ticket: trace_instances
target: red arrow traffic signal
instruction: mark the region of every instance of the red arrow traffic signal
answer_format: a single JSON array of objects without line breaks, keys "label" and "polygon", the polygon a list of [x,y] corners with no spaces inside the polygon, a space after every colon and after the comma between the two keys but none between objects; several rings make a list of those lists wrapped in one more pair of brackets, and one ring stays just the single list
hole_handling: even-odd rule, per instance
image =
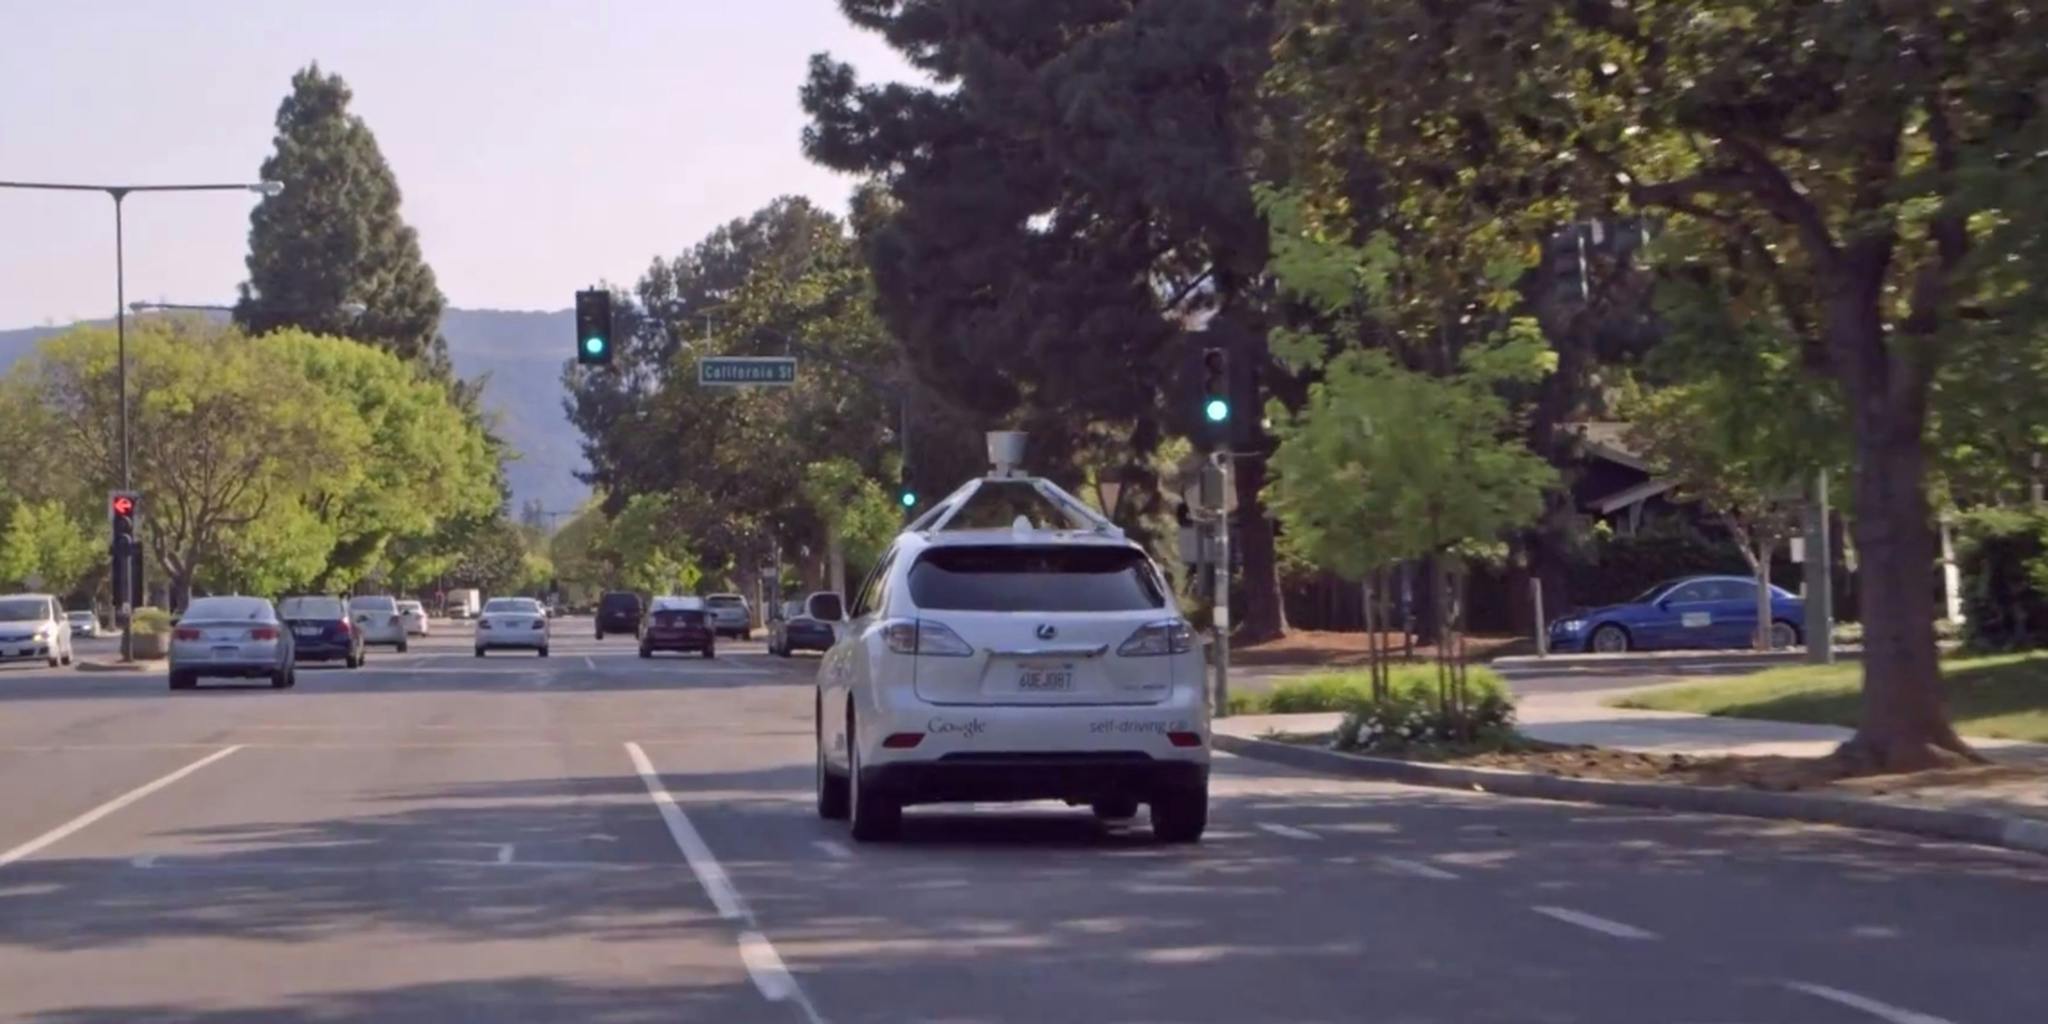
[{"label": "red arrow traffic signal", "polygon": [[111,502],[111,507],[114,514],[118,516],[127,516],[132,514],[134,510],[134,501],[132,497],[125,495],[116,495]]}]

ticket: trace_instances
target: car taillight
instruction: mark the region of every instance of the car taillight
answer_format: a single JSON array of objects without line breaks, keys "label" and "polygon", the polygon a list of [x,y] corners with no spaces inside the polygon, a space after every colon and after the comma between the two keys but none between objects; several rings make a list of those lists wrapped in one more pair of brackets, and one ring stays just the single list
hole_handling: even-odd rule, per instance
[{"label": "car taillight", "polygon": [[1186,622],[1181,620],[1170,620],[1146,625],[1138,629],[1118,649],[1117,653],[1122,656],[1157,656],[1184,653],[1192,649],[1194,639],[1192,630]]},{"label": "car taillight", "polygon": [[941,623],[925,620],[895,620],[884,625],[884,635],[888,648],[892,653],[922,656],[957,657],[971,656],[975,650],[949,627]]},{"label": "car taillight", "polygon": [[478,622],[478,629],[483,630],[487,630],[491,628],[490,620],[486,619],[480,619]]},{"label": "car taillight", "polygon": [[893,733],[884,739],[882,746],[889,749],[909,749],[917,747],[921,742],[924,734],[911,732]]},{"label": "car taillight", "polygon": [[279,631],[272,627],[256,627],[247,631],[247,639],[253,641],[274,641],[278,639]]},{"label": "car taillight", "polygon": [[542,621],[535,621],[531,623],[531,629],[535,630],[539,630],[543,628],[544,624]]},{"label": "car taillight", "polygon": [[201,639],[202,634],[200,630],[193,628],[177,628],[173,632],[174,639],[181,641],[195,641]]},{"label": "car taillight", "polygon": [[399,625],[402,619],[397,615],[393,615],[388,619],[388,624],[393,625]]},{"label": "car taillight", "polygon": [[1172,746],[1185,748],[1198,747],[1202,745],[1202,738],[1199,733],[1186,731],[1175,731],[1167,733]]},{"label": "car taillight", "polygon": [[342,620],[337,624],[339,631],[343,637],[347,637],[351,635],[351,627],[348,621]]}]

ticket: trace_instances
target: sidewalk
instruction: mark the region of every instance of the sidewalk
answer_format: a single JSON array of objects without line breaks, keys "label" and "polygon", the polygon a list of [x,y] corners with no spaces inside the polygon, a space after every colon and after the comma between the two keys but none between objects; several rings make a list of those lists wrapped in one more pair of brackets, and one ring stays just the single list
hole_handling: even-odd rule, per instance
[{"label": "sidewalk", "polygon": [[[1995,842],[1997,836],[2020,837],[2012,845],[2048,851],[2048,745],[1981,738],[1969,739],[1993,764],[1908,775],[1846,779],[1800,792],[1756,792],[1722,789],[1712,809],[1730,813],[1829,821]],[[1607,707],[1603,702],[1640,687],[1599,691],[1528,695],[1517,700],[1518,730],[1531,739],[1568,746],[1586,746],[1664,756],[1819,758],[1851,736],[1851,730],[1833,726],[1720,718],[1692,714]],[[1627,782],[1552,777],[1528,772],[1405,763],[1304,748],[1309,752],[1363,765],[1350,773],[1445,785],[1478,785],[1477,779],[1491,779],[1494,791],[1601,801],[1603,792],[1617,796],[1612,802],[1675,807],[1700,801],[1657,799],[1657,791],[1712,789],[1669,782]],[[1335,729],[1342,717],[1338,712],[1305,714],[1235,716],[1214,720],[1218,748],[1257,757],[1278,745],[1247,742],[1274,735],[1324,735]],[[1843,814],[1843,804],[1899,810],[1900,814]],[[1543,781],[1541,788],[1500,785],[1502,776]]]}]

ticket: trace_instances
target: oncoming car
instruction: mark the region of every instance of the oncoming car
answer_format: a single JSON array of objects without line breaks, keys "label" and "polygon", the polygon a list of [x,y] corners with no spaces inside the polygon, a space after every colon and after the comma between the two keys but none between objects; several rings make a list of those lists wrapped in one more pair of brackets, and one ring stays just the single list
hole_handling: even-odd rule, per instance
[{"label": "oncoming car", "polygon": [[73,658],[72,629],[55,598],[42,594],[0,595],[0,661],[23,660],[42,660],[51,668],[72,664]]},{"label": "oncoming car", "polygon": [[[921,803],[1050,799],[1089,805],[1100,819],[1128,819],[1145,803],[1155,836],[1167,842],[1196,842],[1206,827],[1210,750],[1203,655],[1162,576],[1144,550],[1045,480],[989,478],[969,485],[899,536],[850,601],[839,637],[820,665],[817,690],[817,807],[823,818],[850,818],[856,840],[887,839],[898,830],[904,806]],[[1006,528],[945,527],[978,496],[1019,487],[1037,491],[1090,529],[1043,528],[1024,516]]]},{"label": "oncoming car", "polygon": [[474,649],[475,656],[481,658],[491,649],[511,648],[533,650],[542,658],[549,657],[550,625],[544,609],[537,600],[530,598],[493,598],[484,605],[478,619]]}]

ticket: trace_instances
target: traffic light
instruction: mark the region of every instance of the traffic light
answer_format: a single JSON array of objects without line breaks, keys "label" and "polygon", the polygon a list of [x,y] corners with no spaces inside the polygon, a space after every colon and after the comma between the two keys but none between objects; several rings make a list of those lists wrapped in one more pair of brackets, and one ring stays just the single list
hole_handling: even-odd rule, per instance
[{"label": "traffic light", "polygon": [[1227,352],[1223,348],[1212,347],[1204,350],[1202,358],[1203,385],[1201,410],[1204,422],[1219,425],[1227,423],[1231,415],[1231,397],[1230,393]]},{"label": "traffic light", "polygon": [[613,359],[613,336],[611,295],[607,290],[587,289],[578,292],[576,298],[576,355],[580,365],[610,365]]},{"label": "traffic light", "polygon": [[133,607],[141,604],[142,576],[142,552],[139,535],[140,498],[136,492],[128,491],[110,492],[108,505],[111,529],[110,556],[112,598],[117,607]]},{"label": "traffic light", "polygon": [[911,483],[909,471],[905,469],[901,475],[899,483],[898,499],[901,506],[906,510],[915,509],[918,504],[919,498],[915,488]]},{"label": "traffic light", "polygon": [[1570,304],[1585,303],[1590,295],[1587,256],[1587,225],[1572,224],[1552,235],[1547,245],[1551,277],[1560,301]]}]

